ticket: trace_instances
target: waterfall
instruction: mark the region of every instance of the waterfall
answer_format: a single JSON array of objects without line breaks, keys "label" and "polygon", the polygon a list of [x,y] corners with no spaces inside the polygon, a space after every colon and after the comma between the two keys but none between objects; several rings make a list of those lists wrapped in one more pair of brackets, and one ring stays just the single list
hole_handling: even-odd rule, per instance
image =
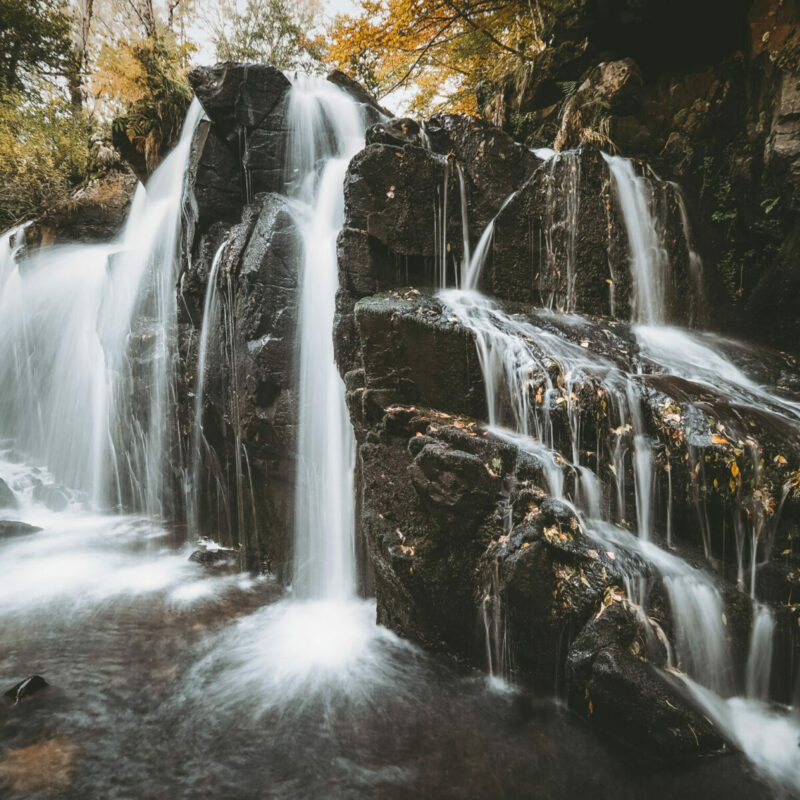
[{"label": "waterfall", "polygon": [[169,410],[175,399],[173,365],[177,325],[175,292],[184,185],[193,134],[203,112],[196,100],[189,110],[178,144],[149,179],[146,189],[139,186],[122,233],[112,243],[50,247],[28,254],[3,244],[0,295],[0,332],[4,344],[0,354],[0,380],[5,388],[0,402],[0,436],[12,442],[16,457],[47,468],[58,483],[82,493],[96,508],[126,507],[159,516],[167,511],[170,491],[167,462],[174,433]]},{"label": "waterfall", "polygon": [[666,283],[668,264],[668,255],[659,236],[652,209],[652,191],[647,179],[636,174],[631,160],[616,156],[608,156],[604,152],[603,156],[608,164],[613,183],[622,211],[630,249],[630,263],[633,282],[633,316],[636,321],[650,323],[663,322],[665,317]]},{"label": "waterfall", "polygon": [[544,281],[547,274],[559,274],[563,294],[552,291],[544,303],[549,307],[556,307],[559,311],[570,312],[575,310],[575,293],[577,272],[576,251],[580,202],[579,190],[580,184],[580,153],[575,150],[555,154],[548,159],[548,175],[544,230],[545,255],[543,267],[540,271],[540,292],[544,298]]},{"label": "waterfall", "polygon": [[294,539],[294,592],[299,598],[347,599],[355,591],[354,523],[354,488],[355,442],[345,402],[345,387],[335,364],[332,334],[338,278],[336,239],[344,220],[342,183],[350,158],[363,147],[364,124],[359,106],[344,92],[325,80],[297,79],[291,89],[288,112],[289,125],[287,163],[288,192],[297,219],[303,246],[298,329],[299,370],[298,375],[298,436]]},{"label": "waterfall", "polygon": [[761,604],[755,604],[753,620],[745,677],[746,693],[748,698],[767,702],[769,696],[773,650],[773,641],[776,623],[774,615],[770,608]]},{"label": "waterfall", "polygon": [[[656,530],[658,451],[644,414],[648,375],[673,376],[739,407],[757,409],[794,439],[800,422],[800,404],[748,375],[738,364],[753,360],[746,347],[716,335],[667,326],[666,290],[670,264],[656,212],[656,191],[650,179],[638,176],[629,160],[605,155],[627,233],[632,279],[632,332],[637,350],[629,360],[594,351],[590,320],[540,310],[526,316],[505,313],[496,302],[476,291],[492,242],[496,217],[487,225],[462,273],[461,289],[439,292],[447,317],[453,316],[473,334],[485,388],[490,432],[537,459],[549,494],[571,507],[585,533],[614,554],[623,572],[628,602],[650,635],[652,647],[662,647],[668,668],[677,668],[700,707],[760,768],[787,786],[796,786],[798,724],[783,711],[768,708],[776,620],[771,610],[756,601],[745,673],[746,696],[733,695],[735,666],[729,650],[725,601],[714,577],[658,545],[660,535],[672,548],[672,497],[666,498],[666,531]],[[749,460],[754,486],[734,511],[741,589],[745,588],[744,550],[750,538],[749,589],[755,598],[755,570],[759,542],[768,550],[787,491],[786,485],[769,526],[765,520],[762,495],[758,492],[761,452],[757,442],[749,439],[740,458]],[[616,509],[609,508],[599,474],[581,461],[581,410],[578,396],[585,383],[607,402],[612,435],[604,446],[598,437],[597,466],[604,447],[613,477],[608,497],[616,497]],[[498,675],[506,653],[514,649],[504,622],[496,572],[488,583],[481,606],[490,674]],[[567,226],[567,287],[575,279],[568,262],[579,219],[572,180],[562,182],[564,219],[552,218],[546,246],[551,259],[553,229]],[[662,584],[669,607],[672,642],[647,612],[648,588],[654,573]],[[702,287],[701,263],[692,246],[688,217],[679,188],[670,187],[679,209],[693,285]],[[708,518],[699,506],[706,501],[693,483],[707,559],[714,564]],[[636,513],[635,528],[626,518],[626,472],[633,475]],[[562,456],[555,437],[554,414],[560,414],[559,429],[570,437]],[[702,459],[689,461],[693,482],[704,482]],[[544,152],[552,179],[559,156]],[[671,495],[672,477],[668,460],[666,482]],[[755,736],[763,728],[767,742]],[[576,480],[564,481],[570,471]]]}]

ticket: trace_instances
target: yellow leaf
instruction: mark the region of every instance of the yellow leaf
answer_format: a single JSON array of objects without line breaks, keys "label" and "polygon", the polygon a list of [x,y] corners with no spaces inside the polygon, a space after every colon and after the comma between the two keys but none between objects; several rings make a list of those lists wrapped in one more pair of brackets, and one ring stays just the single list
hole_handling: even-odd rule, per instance
[{"label": "yellow leaf", "polygon": [[738,463],[734,460],[731,465],[730,469],[731,473],[735,479],[739,474],[739,470]]}]

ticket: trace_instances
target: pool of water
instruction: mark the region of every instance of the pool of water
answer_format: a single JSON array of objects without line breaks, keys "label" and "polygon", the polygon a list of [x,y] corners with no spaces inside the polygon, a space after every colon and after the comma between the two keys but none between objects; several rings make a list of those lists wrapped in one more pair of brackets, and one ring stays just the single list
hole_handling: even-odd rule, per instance
[{"label": "pool of water", "polygon": [[33,672],[44,676],[52,687],[14,706],[0,701],[0,797],[85,799],[222,798],[577,798],[774,797],[737,755],[661,765],[620,747],[552,701],[526,692],[497,690],[483,678],[428,655],[375,624],[373,602],[320,603],[291,601],[273,581],[242,574],[213,574],[188,559],[190,549],[175,542],[171,533],[141,518],[99,516],[74,508],[58,513],[27,506],[25,519],[43,530],[0,540],[0,689],[4,690]]}]

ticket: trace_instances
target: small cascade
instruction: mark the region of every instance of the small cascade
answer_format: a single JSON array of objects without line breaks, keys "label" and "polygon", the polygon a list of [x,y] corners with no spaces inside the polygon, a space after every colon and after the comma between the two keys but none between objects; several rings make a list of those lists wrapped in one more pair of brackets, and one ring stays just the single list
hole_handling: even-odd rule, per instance
[{"label": "small cascade", "polygon": [[694,246],[690,222],[682,190],[678,184],[670,183],[680,215],[682,229],[689,260],[689,267],[693,293],[693,309],[695,309],[694,319],[690,320],[694,324],[703,323],[707,315],[706,310],[705,289],[703,275],[703,264],[702,259]]},{"label": "small cascade", "polygon": [[621,206],[630,249],[630,264],[633,281],[633,318],[636,322],[655,323],[665,322],[666,296],[666,281],[669,269],[669,256],[664,247],[653,212],[653,191],[647,179],[636,174],[632,162],[622,157],[602,154],[608,165],[615,191]]},{"label": "small cascade", "polygon": [[450,253],[450,246],[448,240],[448,226],[449,220],[448,211],[449,189],[452,168],[449,158],[442,158],[442,181],[437,190],[437,198],[435,218],[436,262],[436,285],[443,288],[447,286],[448,278],[448,265]]},{"label": "small cascade", "polygon": [[492,245],[495,225],[497,218],[517,194],[518,189],[506,198],[495,216],[486,227],[469,259],[462,262],[462,271],[460,287],[468,292],[477,290],[479,280]]},{"label": "small cascade", "polygon": [[203,431],[204,396],[208,350],[212,332],[216,329],[217,319],[218,293],[217,280],[219,269],[223,254],[227,245],[227,240],[219,246],[215,253],[209,273],[204,302],[202,324],[199,340],[195,383],[193,424],[191,443],[191,487],[189,501],[188,522],[192,531],[199,531],[199,502],[201,458],[205,443]]},{"label": "small cascade", "polygon": [[196,100],[189,110],[178,144],[135,196],[123,232],[110,244],[52,246],[29,254],[20,251],[21,229],[3,238],[0,296],[0,327],[4,344],[0,356],[0,379],[5,388],[0,404],[0,436],[13,441],[16,456],[49,469],[57,482],[82,493],[95,508],[125,507],[158,516],[167,513],[172,488],[168,460],[175,438],[174,348],[177,328],[176,282],[184,187],[193,134],[203,112]]},{"label": "small cascade", "polygon": [[470,234],[469,229],[468,199],[466,183],[466,178],[464,168],[460,162],[456,162],[456,167],[459,185],[460,206],[462,237],[462,258],[460,274],[463,274],[466,267],[469,263],[471,256]]},{"label": "small cascade", "polygon": [[360,108],[346,93],[324,80],[297,78],[291,90],[288,113],[289,125],[287,162],[288,194],[295,214],[303,246],[299,315],[299,403],[297,479],[295,499],[294,572],[293,589],[298,597],[345,601],[355,592],[354,491],[355,442],[345,402],[344,384],[335,364],[332,334],[338,278],[336,239],[344,220],[342,186],[348,162],[363,145],[364,122]]},{"label": "small cascade", "polygon": [[755,604],[750,641],[745,674],[745,689],[747,698],[765,702],[769,700],[772,669],[773,643],[776,623],[774,614],[771,609],[762,604]]},{"label": "small cascade", "polygon": [[484,628],[487,667],[490,678],[494,685],[501,687],[508,686],[511,679],[511,661],[509,641],[502,601],[498,588],[499,582],[499,566],[495,563],[491,567],[491,572],[481,605],[482,620]]}]

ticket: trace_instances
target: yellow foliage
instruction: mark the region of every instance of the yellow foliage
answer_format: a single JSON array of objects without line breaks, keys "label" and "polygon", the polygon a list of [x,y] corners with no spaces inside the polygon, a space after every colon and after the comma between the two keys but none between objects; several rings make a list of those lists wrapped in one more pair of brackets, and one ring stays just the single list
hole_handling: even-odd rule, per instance
[{"label": "yellow foliage", "polygon": [[352,73],[377,95],[382,96],[401,86],[414,86],[411,110],[421,112],[447,109],[470,113],[477,112],[476,89],[480,81],[511,73],[524,73],[531,59],[543,46],[536,15],[529,3],[518,0],[417,0],[362,0],[359,16],[338,16],[328,39],[327,60],[334,66]]},{"label": "yellow foliage", "polygon": [[0,102],[0,229],[41,212],[47,208],[66,199],[76,183],[85,178],[89,167],[89,123],[84,117],[74,115],[72,109],[66,101],[55,99],[45,103],[34,102],[19,95],[8,95],[5,102]]}]

